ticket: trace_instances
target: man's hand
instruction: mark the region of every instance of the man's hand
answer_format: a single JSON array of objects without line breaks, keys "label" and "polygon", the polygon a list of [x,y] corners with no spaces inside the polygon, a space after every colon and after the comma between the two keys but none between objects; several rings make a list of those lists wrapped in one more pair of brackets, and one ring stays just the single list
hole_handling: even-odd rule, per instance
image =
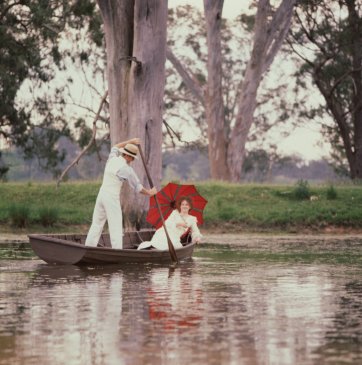
[{"label": "man's hand", "polygon": [[141,143],[141,142],[140,138],[133,138],[129,140],[128,139],[127,143],[135,144],[136,145],[140,145]]},{"label": "man's hand", "polygon": [[157,192],[157,190],[154,186],[153,188],[148,190],[147,193],[149,196],[152,196],[156,194]]},{"label": "man's hand", "polygon": [[140,193],[148,196],[152,196],[156,194],[157,193],[157,189],[154,187],[151,189],[147,189],[143,187],[140,192]]},{"label": "man's hand", "polygon": [[124,148],[127,144],[131,144],[140,145],[141,143],[141,142],[140,138],[132,138],[126,141],[120,142],[119,143],[115,145],[115,147],[120,148]]}]

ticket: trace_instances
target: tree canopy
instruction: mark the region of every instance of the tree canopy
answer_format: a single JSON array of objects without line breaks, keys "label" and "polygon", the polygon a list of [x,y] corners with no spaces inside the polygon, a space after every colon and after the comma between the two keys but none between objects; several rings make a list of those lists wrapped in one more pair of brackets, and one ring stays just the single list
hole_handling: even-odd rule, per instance
[{"label": "tree canopy", "polygon": [[308,87],[306,80],[310,77],[325,101],[314,107],[311,103],[300,109],[300,116],[308,118],[318,119],[322,121],[322,132],[332,147],[332,156],[336,169],[354,179],[362,179],[362,2],[355,0],[337,0],[333,1],[301,0],[298,4],[294,14],[294,24],[289,35],[289,42],[294,51],[304,63],[296,73],[301,87]]},{"label": "tree canopy", "polygon": [[[109,111],[113,116],[122,116],[122,123],[111,123],[111,137],[115,141],[121,137],[141,131],[141,137],[155,142],[160,150],[162,105],[160,88],[158,99],[148,106],[142,104],[147,98],[142,91],[148,73],[155,52],[151,45],[157,33],[148,40],[139,31],[138,24],[143,25],[151,10],[157,12],[161,2],[151,1],[147,12],[143,2],[127,1],[98,1],[99,8],[94,0],[55,1],[37,0],[5,0],[0,3],[0,136],[11,145],[19,147],[26,158],[37,157],[41,166],[56,173],[60,162],[65,158],[66,148],[59,141],[61,136],[77,137],[81,146],[86,145],[92,133],[85,119],[79,119],[74,125],[70,125],[68,105],[65,96],[72,81],[71,75],[62,84],[56,76],[74,62],[81,66],[93,62],[92,69],[98,68],[105,76],[104,45],[111,49],[112,37],[125,35],[116,27],[108,32],[108,39],[104,40],[100,10],[112,6],[103,15],[110,14],[114,19],[125,10],[123,24],[130,32],[123,38],[128,47],[113,47],[115,64],[120,65],[124,89],[118,92],[116,79],[110,90],[114,102]],[[258,148],[265,149],[263,132],[269,130],[276,120],[287,120],[290,115],[286,101],[286,87],[292,85],[292,80],[279,77],[280,84],[275,83],[275,69],[271,68],[273,78],[272,88],[262,87],[272,92],[260,93],[259,86],[268,82],[267,70],[276,55],[273,51],[280,47],[289,24],[289,16],[292,2],[280,1],[285,7],[273,8],[267,0],[255,2],[257,16],[242,15],[232,23],[221,18],[222,0],[205,0],[205,15],[190,7],[181,7],[169,12],[167,56],[170,62],[168,66],[164,117],[167,123],[176,116],[183,126],[192,119],[200,130],[199,144],[212,146],[212,139],[222,139],[225,146],[223,162],[217,166],[228,166],[234,180],[239,180],[243,155],[251,157],[251,151],[245,151],[245,141],[259,141]],[[338,169],[354,178],[362,178],[362,37],[362,3],[356,0],[334,0],[327,2],[312,0],[298,0],[288,42],[302,62],[295,75],[298,85],[305,90],[312,87],[306,81],[309,76],[324,100],[318,104],[294,104],[302,120],[322,120],[322,131],[332,146],[332,157]],[[162,58],[156,64],[160,71],[149,95],[163,82]],[[101,52],[95,60],[91,52],[93,45]],[[104,84],[94,88],[100,96],[104,94]],[[8,168],[2,164],[0,151],[0,177]],[[108,58],[108,75],[115,70]],[[157,110],[154,117],[149,117],[155,105]],[[163,37],[157,47],[163,51]],[[103,118],[108,128],[110,119]],[[217,148],[211,148],[218,157]],[[154,166],[154,171],[160,171],[160,167]],[[212,154],[208,160],[214,164]],[[162,33],[166,30],[163,22]],[[275,37],[270,37],[273,30]]]},{"label": "tree canopy", "polygon": [[[89,0],[80,0],[71,2],[39,0],[4,0],[0,5],[0,136],[10,144],[21,148],[26,159],[36,155],[44,169],[55,170],[58,162],[64,160],[65,150],[56,149],[56,144],[61,136],[70,135],[70,131],[64,111],[65,105],[64,96],[66,85],[56,86],[53,96],[47,95],[47,86],[55,78],[57,70],[64,70],[66,66],[65,61],[67,57],[82,57],[86,60],[87,54],[62,54],[61,43],[67,41],[66,35],[73,30],[79,30],[86,25],[93,41],[99,44],[103,41],[100,29],[100,19],[93,1]],[[27,98],[19,98],[20,88]],[[53,111],[56,104],[57,114]]]}]

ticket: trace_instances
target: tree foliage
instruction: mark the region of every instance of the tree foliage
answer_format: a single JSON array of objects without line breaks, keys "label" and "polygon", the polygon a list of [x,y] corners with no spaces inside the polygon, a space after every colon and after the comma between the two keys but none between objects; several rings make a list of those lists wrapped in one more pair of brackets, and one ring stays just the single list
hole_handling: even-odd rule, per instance
[{"label": "tree foliage", "polygon": [[289,42],[294,51],[304,63],[296,73],[301,87],[307,87],[306,79],[311,78],[322,96],[321,102],[312,108],[310,104],[300,112],[301,117],[322,120],[322,131],[332,147],[332,158],[337,170],[353,178],[362,179],[362,2],[355,0],[322,1],[312,0],[300,0],[294,14],[294,25],[290,33]]},{"label": "tree foliage", "polygon": [[90,0],[78,0],[69,2],[60,0],[49,1],[45,0],[4,0],[0,4],[0,137],[8,143],[21,148],[26,159],[36,156],[44,169],[56,172],[57,163],[65,158],[65,151],[57,149],[57,143],[60,137],[70,135],[69,125],[64,113],[66,105],[64,96],[68,85],[54,85],[54,94],[49,95],[48,91],[49,83],[56,80],[56,75],[59,70],[65,70],[67,66],[66,59],[80,59],[85,62],[87,58],[87,52],[78,53],[62,53],[62,45],[67,42],[67,34],[86,27],[90,38],[97,44],[101,43],[100,19],[97,13],[94,1]]}]

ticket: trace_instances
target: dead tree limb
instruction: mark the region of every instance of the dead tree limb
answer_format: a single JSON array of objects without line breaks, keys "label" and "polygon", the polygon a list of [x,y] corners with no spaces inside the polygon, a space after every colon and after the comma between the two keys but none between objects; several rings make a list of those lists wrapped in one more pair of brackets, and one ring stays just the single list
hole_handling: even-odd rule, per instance
[{"label": "dead tree limb", "polygon": [[[90,148],[95,142],[96,140],[96,136],[97,128],[96,124],[98,120],[104,104],[108,95],[108,91],[107,90],[101,100],[100,105],[93,121],[93,127],[92,136],[88,144],[87,145],[78,155],[65,169],[62,173],[57,181],[57,188],[59,187],[60,183],[66,175],[71,168],[76,164],[78,163],[81,158]],[[106,134],[101,140],[105,140],[109,135],[110,134]]]}]

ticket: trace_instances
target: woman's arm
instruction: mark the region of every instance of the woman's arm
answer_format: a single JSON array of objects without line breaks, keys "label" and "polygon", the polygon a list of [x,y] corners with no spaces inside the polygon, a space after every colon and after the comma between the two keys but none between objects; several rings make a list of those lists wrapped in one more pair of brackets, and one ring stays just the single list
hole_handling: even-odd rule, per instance
[{"label": "woman's arm", "polygon": [[197,218],[192,216],[191,219],[191,231],[192,241],[196,243],[200,243],[202,238],[202,235],[198,227],[197,222]]}]

